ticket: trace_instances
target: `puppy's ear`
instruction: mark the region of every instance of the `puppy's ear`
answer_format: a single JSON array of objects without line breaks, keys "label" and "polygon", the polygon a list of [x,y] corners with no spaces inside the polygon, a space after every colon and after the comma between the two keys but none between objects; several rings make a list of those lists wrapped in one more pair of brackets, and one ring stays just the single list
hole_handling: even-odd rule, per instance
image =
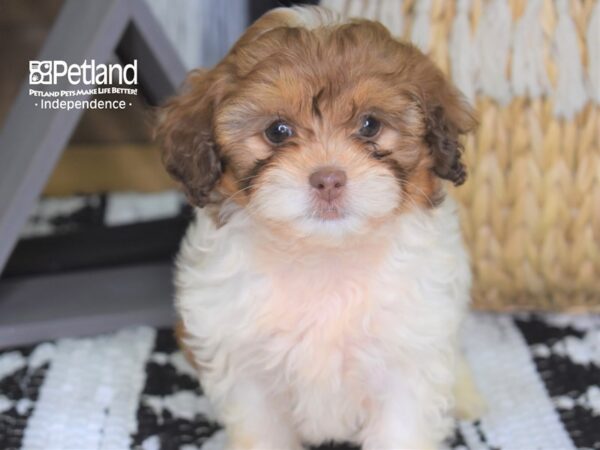
[{"label": "puppy's ear", "polygon": [[211,194],[220,179],[223,169],[220,153],[213,135],[213,116],[216,100],[214,76],[211,72],[196,70],[189,74],[180,93],[168,101],[158,112],[158,121],[155,133],[161,148],[163,162],[169,174],[182,185],[190,203],[203,208],[211,199]]},{"label": "puppy's ear", "polygon": [[422,91],[422,105],[425,118],[425,131],[424,140],[430,150],[433,160],[433,172],[441,178],[452,181],[457,186],[463,184],[467,177],[466,168],[461,159],[463,148],[459,140],[460,135],[464,134],[474,129],[477,123],[473,109],[464,97],[444,76],[438,69],[432,67],[433,72],[429,82]]}]

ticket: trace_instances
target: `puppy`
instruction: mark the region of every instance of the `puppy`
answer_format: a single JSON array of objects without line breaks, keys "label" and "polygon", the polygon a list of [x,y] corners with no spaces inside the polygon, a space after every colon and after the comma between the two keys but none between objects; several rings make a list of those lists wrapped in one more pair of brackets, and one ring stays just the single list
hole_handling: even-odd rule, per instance
[{"label": "puppy", "polygon": [[316,8],[274,9],[251,26],[216,68],[191,72],[181,93],[166,104],[160,113],[157,132],[167,170],[181,183],[196,211],[176,262],[176,306],[181,319],[180,339],[198,372],[203,387],[226,429],[229,449],[294,450],[331,440],[355,442],[365,449],[434,449],[447,435],[451,427],[454,385],[468,403],[459,407],[467,416],[479,407],[467,375],[457,383],[457,331],[469,301],[470,273],[453,201],[445,196],[444,179],[459,186],[467,178],[458,137],[474,126],[473,112],[464,99],[427,57],[413,46],[396,41],[381,24],[365,20],[339,21],[330,11]]}]

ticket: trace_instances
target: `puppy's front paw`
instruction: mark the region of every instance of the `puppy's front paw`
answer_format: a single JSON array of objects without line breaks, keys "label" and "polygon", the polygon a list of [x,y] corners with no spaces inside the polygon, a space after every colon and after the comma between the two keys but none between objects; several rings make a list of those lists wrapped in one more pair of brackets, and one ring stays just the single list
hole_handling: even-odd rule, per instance
[{"label": "puppy's front paw", "polygon": [[263,440],[257,437],[238,433],[232,435],[230,434],[226,444],[224,450],[304,450],[304,447],[294,439],[283,439],[273,440],[273,436],[269,436],[267,439]]},{"label": "puppy's front paw", "polygon": [[405,442],[399,443],[395,441],[392,443],[372,442],[363,444],[362,449],[365,450],[437,450],[439,447],[432,443],[425,443],[420,441],[413,443],[407,443]]}]

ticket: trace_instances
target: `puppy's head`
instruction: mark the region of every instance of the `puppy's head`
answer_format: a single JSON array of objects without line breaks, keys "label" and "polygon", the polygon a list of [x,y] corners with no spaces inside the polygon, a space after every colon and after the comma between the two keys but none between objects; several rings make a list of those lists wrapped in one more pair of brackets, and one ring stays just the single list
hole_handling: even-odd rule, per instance
[{"label": "puppy's head", "polygon": [[341,235],[364,232],[402,212],[416,208],[434,208],[443,198],[442,179],[458,185],[465,181],[466,171],[461,159],[459,136],[472,128],[474,121],[472,111],[460,94],[426,56],[413,46],[396,41],[380,23],[361,20],[341,23],[328,11],[317,8],[276,9],[262,17],[247,31],[220,64],[208,71],[195,71],[190,74],[181,93],[163,108],[157,129],[167,169],[184,187],[191,202],[201,207],[211,203],[235,202],[248,210],[249,214],[275,229],[292,230],[303,235]]}]

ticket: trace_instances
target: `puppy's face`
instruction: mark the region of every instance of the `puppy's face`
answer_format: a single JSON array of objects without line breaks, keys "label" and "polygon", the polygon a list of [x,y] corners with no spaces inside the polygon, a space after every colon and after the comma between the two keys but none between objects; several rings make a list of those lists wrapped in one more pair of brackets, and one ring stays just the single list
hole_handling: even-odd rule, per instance
[{"label": "puppy's face", "polygon": [[311,9],[278,9],[263,17],[250,28],[221,63],[210,71],[192,72],[182,93],[164,107],[158,129],[166,165],[171,174],[183,184],[192,203],[198,206],[233,201],[246,208],[251,215],[276,230],[306,235],[337,236],[364,232],[406,210],[435,207],[442,200],[441,178],[461,185],[466,177],[458,136],[473,126],[472,112],[460,95],[426,57],[413,47],[394,40],[382,25],[367,21],[339,23],[325,10]]}]

